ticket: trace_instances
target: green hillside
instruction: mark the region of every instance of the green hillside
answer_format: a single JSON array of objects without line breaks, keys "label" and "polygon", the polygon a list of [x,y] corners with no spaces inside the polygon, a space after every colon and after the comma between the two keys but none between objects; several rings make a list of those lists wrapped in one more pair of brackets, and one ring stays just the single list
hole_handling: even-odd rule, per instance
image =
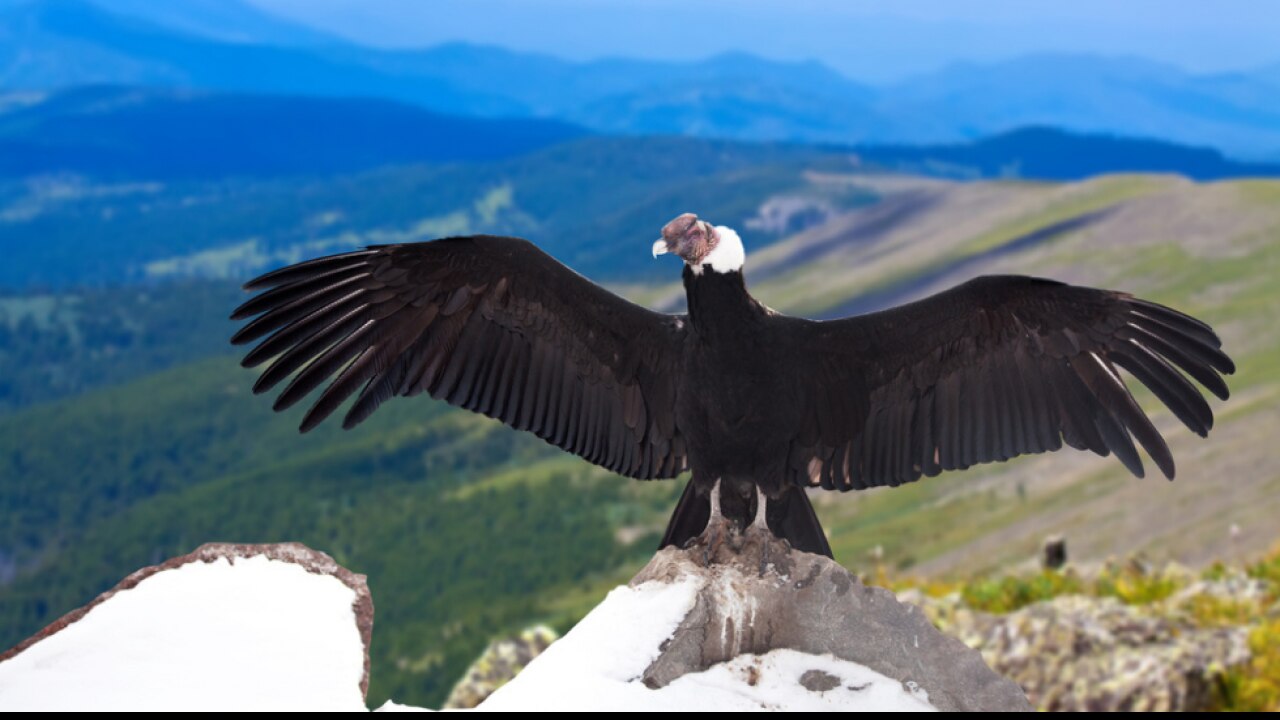
[{"label": "green hillside", "polygon": [[[394,400],[354,433],[328,426],[298,437],[296,414],[272,415],[267,400],[249,395],[253,375],[220,354],[73,398],[10,411],[0,419],[0,506],[11,521],[0,528],[0,646],[15,642],[138,567],[216,540],[246,542],[300,540],[369,575],[378,608],[370,702],[436,703],[490,637],[544,619],[564,627],[649,557],[680,485],[622,481],[485,419],[421,400]],[[878,557],[902,572],[948,578],[1026,562],[1045,534],[1064,532],[1077,559],[1139,552],[1194,564],[1260,554],[1277,536],[1273,520],[1280,507],[1280,466],[1266,447],[1280,419],[1280,331],[1272,321],[1280,300],[1280,181],[1241,181],[1201,184],[1166,176],[1114,176],[1067,184],[992,182],[959,184],[905,177],[795,172],[785,187],[765,188],[736,216],[780,223],[785,237],[748,258],[748,280],[759,299],[786,312],[836,313],[911,299],[979,274],[1021,272],[1125,290],[1184,309],[1215,324],[1240,369],[1209,440],[1195,438],[1164,411],[1152,412],[1179,462],[1177,482],[1130,478],[1116,461],[1073,452],[1030,458],[895,489],[814,497],[839,561],[857,569]],[[623,222],[656,226],[669,218],[657,211],[674,192],[626,210]],[[633,296],[660,307],[680,302],[677,285],[625,288]],[[878,205],[834,204],[830,198],[873,197]],[[784,230],[797,217],[811,218],[799,234]],[[743,226],[749,248],[755,231]]]},{"label": "green hillside", "polygon": [[[279,264],[365,245],[428,239],[445,235],[489,232],[527,236],[587,275],[611,278],[627,276],[637,246],[667,219],[696,207],[727,222],[744,223],[767,197],[805,186],[800,171],[814,163],[842,161],[829,151],[799,146],[753,145],[682,138],[605,138],[593,137],[498,161],[387,167],[354,174],[336,175],[320,170],[301,178],[111,181],[64,174],[0,180],[0,240],[8,255],[0,267],[0,288],[63,288],[181,277],[243,278]],[[857,196],[831,199],[843,206],[868,200]],[[772,231],[760,237],[772,241],[781,235]]]}]

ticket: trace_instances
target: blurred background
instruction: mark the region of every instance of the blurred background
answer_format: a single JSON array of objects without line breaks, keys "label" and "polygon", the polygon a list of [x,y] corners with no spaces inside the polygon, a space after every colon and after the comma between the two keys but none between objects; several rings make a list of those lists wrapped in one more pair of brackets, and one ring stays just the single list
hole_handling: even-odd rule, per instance
[{"label": "blurred background", "polygon": [[297,413],[275,416],[228,344],[241,281],[280,264],[368,245],[483,232],[526,236],[583,274],[653,308],[678,309],[683,301],[676,264],[648,260],[659,227],[682,211],[737,228],[748,246],[747,277],[756,298],[785,312],[826,318],[897,304],[985,273],[1026,273],[1132,292],[1210,321],[1240,368],[1208,441],[1193,436],[1145,391],[1137,394],[1172,445],[1179,479],[1131,478],[1117,461],[1074,452],[1028,458],[894,489],[814,497],[840,563],[881,580],[1007,594],[987,579],[1031,571],[1045,536],[1064,535],[1080,567],[1137,556],[1149,567],[1176,562],[1191,575],[1231,566],[1254,578],[1280,572],[1266,553],[1280,535],[1280,464],[1274,453],[1280,386],[1280,8],[1265,2],[1104,2],[1059,3],[791,0],[677,2],[673,0],[413,2],[402,0],[0,0],[0,647],[10,646],[140,567],[214,541],[301,541],[368,575],[378,606],[371,699],[436,705],[491,638],[543,621],[562,631],[650,557],[682,483],[627,482],[484,418],[420,399],[393,401],[353,433],[329,425],[299,437]]}]

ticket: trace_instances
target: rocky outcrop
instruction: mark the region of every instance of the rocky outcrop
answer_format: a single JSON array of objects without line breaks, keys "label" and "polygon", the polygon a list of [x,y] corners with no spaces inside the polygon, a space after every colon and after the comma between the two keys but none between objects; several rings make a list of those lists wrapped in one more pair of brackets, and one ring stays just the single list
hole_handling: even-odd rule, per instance
[{"label": "rocky outcrop", "polygon": [[[899,602],[891,591],[864,585],[840,565],[824,557],[792,551],[773,537],[752,536],[735,548],[724,542],[713,557],[706,557],[703,549],[663,549],[632,581],[633,588],[650,582],[669,583],[688,576],[701,579],[694,606],[644,673],[643,681],[651,687],[662,687],[686,674],[698,672],[743,655],[761,655],[784,648],[816,656],[830,656],[857,664],[926,693],[930,704],[943,711],[981,711],[1030,710],[1031,706],[1018,686],[990,670],[976,651],[937,630],[919,608]],[[821,687],[832,682],[820,673],[804,675],[798,680],[807,687]]]},{"label": "rocky outcrop", "polygon": [[943,628],[980,652],[993,669],[1018,683],[1038,709],[1046,711],[1201,711],[1210,709],[1216,696],[1215,687],[1226,669],[1249,661],[1248,627],[1199,628],[1179,616],[1179,607],[1189,596],[1183,592],[1156,606],[1125,605],[1113,597],[1062,596],[1034,604],[1000,617],[967,609],[958,597],[930,598],[911,590],[901,598],[919,606]]},{"label": "rocky outcrop", "polygon": [[549,647],[559,636],[554,630],[544,625],[539,625],[525,630],[517,635],[492,642],[453,688],[442,709],[466,709],[476,707],[500,687],[510,681],[534,659]]},{"label": "rocky outcrop", "polygon": [[[493,644],[454,690],[455,698],[493,693],[480,707],[487,710],[542,709],[579,710],[697,710],[731,711],[773,709],[844,710],[1031,710],[1019,686],[989,670],[978,653],[938,631],[917,607],[899,602],[889,591],[867,586],[829,559],[795,551],[771,536],[728,534],[726,541],[684,550],[661,550],[627,586],[615,590],[579,624],[517,676],[511,670],[521,663],[501,660],[509,655],[523,659],[531,643],[513,639]],[[491,687],[515,680],[493,692]]]}]

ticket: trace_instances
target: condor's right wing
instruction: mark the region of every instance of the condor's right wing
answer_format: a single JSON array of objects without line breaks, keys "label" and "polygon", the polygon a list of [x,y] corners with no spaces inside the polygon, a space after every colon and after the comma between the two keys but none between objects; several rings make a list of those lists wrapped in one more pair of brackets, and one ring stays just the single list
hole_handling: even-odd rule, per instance
[{"label": "condor's right wing", "polygon": [[246,284],[246,289],[262,291],[233,312],[236,321],[257,316],[232,337],[235,344],[261,341],[242,361],[247,368],[272,360],[253,388],[261,394],[294,375],[273,405],[283,411],[334,377],[303,418],[301,431],[309,431],[355,394],[343,423],[347,429],[361,422],[389,397],[422,393],[498,419],[612,471],[638,479],[674,477],[687,467],[685,443],[674,423],[675,384],[685,324],[680,317],[653,312],[624,300],[578,275],[526,240],[476,235],[420,243],[380,246],[305,262],[270,272]]}]

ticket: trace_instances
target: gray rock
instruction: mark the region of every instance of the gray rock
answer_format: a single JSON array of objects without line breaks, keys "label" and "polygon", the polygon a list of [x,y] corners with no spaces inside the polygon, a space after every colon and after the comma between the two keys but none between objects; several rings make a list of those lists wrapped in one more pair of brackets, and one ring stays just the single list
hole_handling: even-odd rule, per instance
[{"label": "gray rock", "polygon": [[[744,537],[733,537],[710,552],[699,546],[688,550],[664,549],[631,581],[632,587],[648,581],[671,582],[692,573],[707,578],[694,606],[642,677],[649,687],[662,687],[688,673],[698,672],[744,654],[764,654],[772,650],[790,649],[815,655],[827,654],[862,665],[928,693],[929,702],[943,711],[1025,711],[1033,709],[1018,685],[993,672],[976,651],[937,630],[917,607],[899,602],[889,590],[865,586],[842,567],[827,558],[791,550],[784,542],[752,532]],[[806,673],[808,689],[820,688],[824,679],[817,673]]]},{"label": "gray rock", "polygon": [[476,707],[500,687],[512,679],[534,658],[543,652],[558,636],[554,630],[544,625],[539,625],[525,630],[517,635],[492,642],[454,686],[442,709],[467,709]]},{"label": "gray rock", "polygon": [[1192,712],[1208,710],[1216,697],[1215,689],[1226,669],[1249,661],[1247,627],[1199,628],[1179,619],[1152,614],[1154,608],[1127,606],[1112,598],[1064,596],[1029,606],[1003,617],[963,610],[950,613],[947,627],[981,652],[994,669],[1018,682],[1041,711],[1161,711]]}]

